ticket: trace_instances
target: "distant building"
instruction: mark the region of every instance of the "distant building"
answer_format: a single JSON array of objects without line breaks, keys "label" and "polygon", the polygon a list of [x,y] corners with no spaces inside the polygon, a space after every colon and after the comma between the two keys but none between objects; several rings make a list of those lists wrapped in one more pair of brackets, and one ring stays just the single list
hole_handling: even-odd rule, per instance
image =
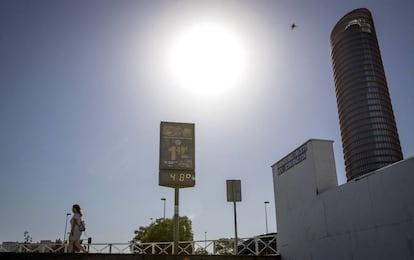
[{"label": "distant building", "polygon": [[414,259],[414,202],[414,157],[393,164],[381,169],[349,181],[338,187],[333,150],[332,141],[311,139],[277,162],[272,167],[274,186],[278,238],[277,239],[277,248],[282,260],[305,260],[316,259],[320,260],[343,259]]},{"label": "distant building", "polygon": [[0,246],[0,253],[3,252],[43,252],[41,253],[50,252],[55,252],[59,249],[63,247],[63,245],[54,243],[50,240],[41,240],[40,243],[34,243],[12,242],[3,242]]},{"label": "distant building", "polygon": [[351,180],[368,172],[376,170],[403,159],[400,143],[384,70],[372,16],[368,9],[355,9],[340,19],[332,31],[330,39],[332,64],[335,83],[337,102],[346,172],[347,180]]},{"label": "distant building", "polygon": [[19,242],[3,242],[1,246],[0,247],[0,252],[18,252],[19,250]]}]

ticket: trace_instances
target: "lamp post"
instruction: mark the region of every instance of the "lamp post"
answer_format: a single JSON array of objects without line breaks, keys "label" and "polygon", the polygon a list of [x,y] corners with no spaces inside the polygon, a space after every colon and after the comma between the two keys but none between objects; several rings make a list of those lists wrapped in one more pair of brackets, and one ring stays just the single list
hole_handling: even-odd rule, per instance
[{"label": "lamp post", "polygon": [[266,201],[264,202],[265,206],[265,216],[266,230],[266,234],[268,234],[268,227],[267,212],[267,204],[269,204],[269,201]]},{"label": "lamp post", "polygon": [[67,227],[68,217],[69,215],[70,217],[71,213],[67,213],[66,216],[65,224],[65,228],[63,240],[63,244],[65,244],[66,238]]},{"label": "lamp post", "polygon": [[164,205],[163,220],[165,220],[165,216],[166,206],[166,198],[161,198],[162,202],[163,200]]}]

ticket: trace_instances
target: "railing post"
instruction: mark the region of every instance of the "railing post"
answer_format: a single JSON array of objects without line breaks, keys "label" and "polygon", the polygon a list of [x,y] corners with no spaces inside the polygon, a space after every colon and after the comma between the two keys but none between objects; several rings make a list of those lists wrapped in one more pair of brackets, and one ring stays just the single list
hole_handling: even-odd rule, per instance
[{"label": "railing post", "polygon": [[[192,241],[192,247],[189,249],[191,250],[190,255],[194,254],[195,249],[196,245],[195,241]],[[206,247],[205,250],[206,252]]]},{"label": "railing post", "polygon": [[112,244],[109,244],[109,254],[113,253],[112,252]]},{"label": "railing post", "polygon": [[216,255],[216,240],[213,240],[213,254]]},{"label": "railing post", "polygon": [[255,238],[255,255],[258,256],[259,254],[259,247],[258,243],[259,239],[257,238]]}]

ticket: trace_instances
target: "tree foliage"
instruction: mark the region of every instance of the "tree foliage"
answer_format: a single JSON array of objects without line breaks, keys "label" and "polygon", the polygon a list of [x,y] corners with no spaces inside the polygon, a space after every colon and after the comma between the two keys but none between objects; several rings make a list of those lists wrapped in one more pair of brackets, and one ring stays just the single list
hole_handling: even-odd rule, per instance
[{"label": "tree foliage", "polygon": [[194,251],[194,255],[207,255],[209,254],[207,250],[204,248],[200,247],[198,248]]},{"label": "tree foliage", "polygon": [[[173,219],[169,218],[160,218],[146,226],[140,226],[139,229],[134,231],[135,235],[131,242],[139,242],[143,243],[156,242],[169,242],[173,241]],[[193,241],[192,222],[188,217],[184,216],[179,218],[179,241]]]},{"label": "tree foliage", "polygon": [[232,255],[234,251],[234,239],[228,238],[221,238],[217,240],[215,244],[215,250],[217,254],[222,255]]},{"label": "tree foliage", "polygon": [[24,234],[24,242],[25,244],[32,243],[32,237],[30,236],[28,231],[25,231]]}]

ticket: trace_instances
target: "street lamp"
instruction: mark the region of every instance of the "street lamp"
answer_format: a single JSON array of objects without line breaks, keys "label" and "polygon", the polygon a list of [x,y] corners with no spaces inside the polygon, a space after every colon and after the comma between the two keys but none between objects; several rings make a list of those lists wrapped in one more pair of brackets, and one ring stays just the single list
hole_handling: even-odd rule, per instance
[{"label": "street lamp", "polygon": [[66,215],[65,228],[63,240],[64,245],[65,244],[66,238],[67,227],[68,217],[69,215],[70,217],[71,213],[67,213]]},{"label": "street lamp", "polygon": [[166,206],[166,198],[161,198],[162,202],[163,200],[164,205],[164,209],[163,220],[165,220],[165,216]]},{"label": "street lamp", "polygon": [[266,234],[268,234],[268,227],[267,212],[267,204],[269,204],[269,201],[266,201],[264,202],[265,206],[265,215],[266,229]]}]

